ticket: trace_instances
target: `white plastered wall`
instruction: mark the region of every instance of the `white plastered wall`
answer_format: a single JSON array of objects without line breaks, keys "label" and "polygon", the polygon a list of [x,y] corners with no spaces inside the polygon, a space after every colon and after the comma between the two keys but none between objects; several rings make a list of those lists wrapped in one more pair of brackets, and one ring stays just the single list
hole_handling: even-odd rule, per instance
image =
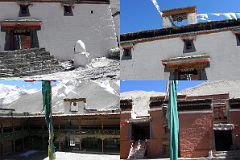
[{"label": "white plastered wall", "polygon": [[[40,47],[46,48],[51,54],[60,59],[73,59],[73,51],[74,45],[77,40],[82,40],[86,45],[87,50],[91,55],[91,57],[99,57],[106,56],[109,49],[117,47],[117,41],[116,34],[109,4],[75,4],[73,11],[74,16],[64,16],[64,11],[61,3],[35,3],[28,8],[32,17],[27,17],[41,20],[43,23],[40,31],[38,31],[38,35]],[[19,5],[14,2],[0,2],[0,21],[7,19],[22,19],[25,17],[18,17],[19,11]],[[5,38],[5,32],[0,32],[0,50],[4,50]],[[91,9],[94,12],[91,15]]]},{"label": "white plastered wall", "polygon": [[142,79],[144,80],[149,79],[156,80],[165,79],[169,79],[169,72],[164,72],[164,67],[162,64],[162,59],[167,59],[172,57],[188,55],[197,55],[205,53],[211,56],[210,68],[206,68],[206,71],[208,80],[223,80],[227,78],[231,80],[239,79],[240,75],[239,69],[240,67],[240,46],[237,46],[236,36],[230,31],[224,31],[215,33],[198,35],[196,36],[196,40],[194,41],[196,52],[187,53],[183,53],[184,44],[180,37],[158,40],[142,42],[143,43],[137,43],[133,46],[132,53],[132,59],[128,60],[121,60],[121,79]]}]

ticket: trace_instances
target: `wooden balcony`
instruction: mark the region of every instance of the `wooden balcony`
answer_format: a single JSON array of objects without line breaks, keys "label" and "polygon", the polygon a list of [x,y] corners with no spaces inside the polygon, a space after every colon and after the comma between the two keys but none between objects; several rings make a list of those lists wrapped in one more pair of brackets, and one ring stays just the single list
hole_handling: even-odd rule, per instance
[{"label": "wooden balcony", "polygon": [[29,136],[29,135],[28,131],[24,130],[25,131],[17,131],[5,133],[1,134],[0,138],[0,142],[2,142],[8,140],[19,139]]},{"label": "wooden balcony", "polygon": [[[79,130],[75,129],[59,129],[61,130],[55,129],[54,132],[55,136],[57,134],[64,134],[71,133],[73,135],[77,135],[83,138],[89,137],[93,137],[110,138],[119,138],[120,136],[120,130],[118,129],[102,129],[104,130],[98,129],[83,129]],[[48,132],[45,130],[31,130],[30,133],[30,135],[36,135],[40,136],[45,135],[43,136],[48,136]]]}]

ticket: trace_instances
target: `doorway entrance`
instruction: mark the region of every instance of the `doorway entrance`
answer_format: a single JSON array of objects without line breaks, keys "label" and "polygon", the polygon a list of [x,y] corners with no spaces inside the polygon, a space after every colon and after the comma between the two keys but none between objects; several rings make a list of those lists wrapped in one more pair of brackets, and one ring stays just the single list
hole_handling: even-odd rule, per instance
[{"label": "doorway entrance", "polygon": [[13,35],[14,35],[13,38],[13,42],[14,50],[23,49],[27,49],[31,48],[31,37],[30,32],[24,31],[15,31]]},{"label": "doorway entrance", "polygon": [[5,39],[4,50],[8,51],[9,50],[27,49],[32,48],[39,48],[39,44],[37,32],[39,30],[41,30],[41,26],[42,22],[39,20],[19,19],[17,20],[5,20],[0,22],[1,30],[3,32],[5,32]]},{"label": "doorway entrance", "polygon": [[178,79],[181,80],[200,80],[201,78],[198,70],[194,69],[188,69],[186,70],[179,70],[178,73],[178,77],[179,75]]},{"label": "doorway entrance", "polygon": [[138,141],[139,140],[151,139],[150,138],[150,124],[148,123],[138,123],[136,124],[132,124],[132,140]]},{"label": "doorway entrance", "polygon": [[232,131],[230,130],[223,130],[225,131],[219,130],[221,131],[217,130],[217,132],[215,129],[214,133],[215,139],[215,145],[216,151],[227,151],[231,150],[231,147],[233,143],[232,140]]}]

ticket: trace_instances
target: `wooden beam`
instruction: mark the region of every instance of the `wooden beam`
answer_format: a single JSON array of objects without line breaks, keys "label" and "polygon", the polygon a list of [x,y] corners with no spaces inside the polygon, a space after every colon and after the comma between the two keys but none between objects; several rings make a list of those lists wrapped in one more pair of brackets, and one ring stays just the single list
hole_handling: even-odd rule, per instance
[{"label": "wooden beam", "polygon": [[104,140],[102,139],[101,138],[102,142],[102,154],[104,151]]}]

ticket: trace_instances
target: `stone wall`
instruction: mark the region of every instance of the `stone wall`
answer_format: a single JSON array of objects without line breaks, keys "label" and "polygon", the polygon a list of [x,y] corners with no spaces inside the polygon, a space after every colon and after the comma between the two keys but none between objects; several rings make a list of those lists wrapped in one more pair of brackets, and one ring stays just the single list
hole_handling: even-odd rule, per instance
[{"label": "stone wall", "polygon": [[131,146],[132,141],[131,140],[131,127],[130,123],[127,123],[127,122],[131,117],[131,112],[127,112],[129,113],[121,113],[120,118],[120,147],[121,145],[120,150],[120,158],[123,159],[127,159],[128,157]]},{"label": "stone wall", "polygon": [[206,113],[197,112],[195,113],[196,114],[188,112],[190,113],[181,114],[180,112],[179,116],[180,126],[179,138],[180,150],[180,156],[183,157],[192,157],[190,158],[197,157],[207,157],[210,150],[213,150],[213,141],[214,137],[213,128],[213,117],[212,112]]},{"label": "stone wall", "polygon": [[53,73],[53,72],[62,70],[57,60],[47,52],[44,48],[39,48],[41,49],[34,48],[36,49],[27,49],[12,51],[4,51],[0,52],[0,77],[11,77],[24,76],[28,76]]},{"label": "stone wall", "polygon": [[234,145],[236,148],[234,149],[240,149],[240,120],[239,115],[240,117],[240,109],[231,109],[229,112],[229,120],[231,124],[234,124],[234,128],[232,132],[233,136]]}]

